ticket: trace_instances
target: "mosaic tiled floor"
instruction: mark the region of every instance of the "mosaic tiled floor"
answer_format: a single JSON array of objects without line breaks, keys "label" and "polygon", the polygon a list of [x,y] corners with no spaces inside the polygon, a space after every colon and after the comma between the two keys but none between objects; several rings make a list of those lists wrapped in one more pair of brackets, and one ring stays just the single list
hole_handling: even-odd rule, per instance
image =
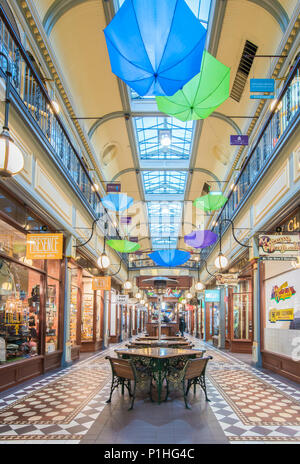
[{"label": "mosaic tiled floor", "polygon": [[[208,395],[211,401],[210,405],[226,436],[232,443],[261,442],[300,443],[300,390],[289,386],[284,380],[280,381],[241,361],[227,353],[222,352],[206,345],[208,349],[206,353],[214,357],[208,366]],[[193,340],[196,348],[204,345],[198,340]]]},{"label": "mosaic tiled floor", "polygon": [[[110,390],[110,368],[105,356],[114,354],[114,350],[121,345],[114,345],[108,350],[99,353],[75,365],[37,381],[33,381],[30,385],[10,393],[0,394],[0,443],[78,443],[88,435],[89,430],[97,420],[101,420],[101,414],[106,405],[106,400]],[[207,355],[214,356],[208,366],[208,377],[207,381],[208,395],[211,401],[209,405],[227,438],[233,443],[257,442],[262,443],[300,443],[300,389],[289,386],[283,379],[277,380],[230,355],[191,337],[196,348],[205,348]],[[162,412],[165,404],[161,404]]]}]

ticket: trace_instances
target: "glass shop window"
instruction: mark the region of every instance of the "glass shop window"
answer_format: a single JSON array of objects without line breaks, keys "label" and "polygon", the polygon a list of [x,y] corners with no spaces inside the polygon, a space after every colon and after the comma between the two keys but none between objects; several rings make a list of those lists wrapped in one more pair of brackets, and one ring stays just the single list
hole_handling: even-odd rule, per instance
[{"label": "glass shop window", "polygon": [[70,300],[71,298],[70,305],[70,339],[72,347],[77,345],[77,326],[79,306],[79,271],[77,267],[71,266],[71,287]]},{"label": "glass shop window", "polygon": [[0,257],[0,363],[7,363],[39,355],[41,343],[40,336],[40,292],[43,276],[37,272],[4,259]]},{"label": "glass shop window", "polygon": [[83,275],[83,282],[82,305],[82,325],[81,336],[82,340],[86,340],[90,341],[93,340],[93,327],[94,305],[94,292],[92,289],[92,277],[85,275]]},{"label": "glass shop window", "polygon": [[233,334],[233,339],[246,340],[251,340],[252,334],[252,295],[250,289],[250,284],[249,279],[241,282],[238,286],[238,291],[233,293],[233,322],[232,326]]},{"label": "glass shop window", "polygon": [[44,260],[32,260],[26,258],[26,234],[21,232],[5,222],[0,219],[0,252],[6,255],[19,261],[24,264],[40,269],[44,269]]}]

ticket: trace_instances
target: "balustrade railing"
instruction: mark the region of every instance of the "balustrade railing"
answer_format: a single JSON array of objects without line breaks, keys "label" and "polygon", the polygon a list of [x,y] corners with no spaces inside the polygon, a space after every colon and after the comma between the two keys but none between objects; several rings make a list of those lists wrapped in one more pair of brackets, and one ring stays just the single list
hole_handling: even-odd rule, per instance
[{"label": "balustrade railing", "polygon": [[[300,56],[299,56],[290,73],[277,99],[276,106],[271,112],[246,160],[233,189],[230,193],[227,202],[222,209],[212,230],[219,234],[219,224],[224,219],[233,219],[245,201],[253,190],[256,184],[278,152],[279,145],[283,143],[291,127],[293,127],[300,114]],[[201,253],[202,258],[207,259],[214,246],[210,246]],[[222,225],[222,234],[226,231],[228,225]]]},{"label": "balustrade railing", "polygon": [[[93,181],[82,159],[82,155],[78,152],[71,141],[67,131],[56,112],[49,95],[30,59],[4,12],[0,5],[0,51],[6,55],[9,61],[11,70],[11,91],[34,127],[38,129],[50,152],[64,174],[70,181],[75,191],[90,208],[95,216],[99,214],[109,222],[109,235],[118,236],[118,231],[114,226],[107,210],[103,207],[99,193],[95,190]],[[5,77],[7,63],[4,58],[0,56],[0,77]],[[121,256],[125,261],[127,257]]]}]

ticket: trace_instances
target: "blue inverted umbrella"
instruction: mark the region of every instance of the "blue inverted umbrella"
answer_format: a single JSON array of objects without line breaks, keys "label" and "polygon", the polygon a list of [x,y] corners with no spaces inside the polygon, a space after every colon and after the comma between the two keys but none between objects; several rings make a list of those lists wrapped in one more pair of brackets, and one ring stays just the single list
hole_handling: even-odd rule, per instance
[{"label": "blue inverted umbrella", "polygon": [[130,197],[125,194],[117,193],[112,193],[107,195],[101,199],[103,205],[108,209],[112,211],[123,211],[127,209],[132,205],[134,200]]},{"label": "blue inverted umbrella", "polygon": [[150,253],[149,256],[158,266],[165,266],[172,267],[181,265],[188,261],[190,257],[190,253],[188,252],[175,249],[171,249],[169,250],[161,250]]},{"label": "blue inverted umbrella", "polygon": [[206,30],[190,9],[184,0],[126,0],[108,26],[104,30],[112,71],[140,95],[164,95],[171,96],[197,74],[200,70],[206,37]]}]

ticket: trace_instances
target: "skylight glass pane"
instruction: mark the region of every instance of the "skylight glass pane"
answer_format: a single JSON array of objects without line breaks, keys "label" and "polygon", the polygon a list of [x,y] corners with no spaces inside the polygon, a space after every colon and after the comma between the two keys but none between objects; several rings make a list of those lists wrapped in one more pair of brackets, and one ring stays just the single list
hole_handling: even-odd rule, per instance
[{"label": "skylight glass pane", "polygon": [[[183,122],[171,117],[142,117],[140,118],[134,118],[139,154],[141,160],[161,159],[173,159],[188,160],[190,156],[192,143],[193,131],[193,121]],[[159,137],[160,131],[165,129],[170,131],[171,141],[170,146],[162,146]]]},{"label": "skylight glass pane", "polygon": [[186,181],[187,172],[175,171],[144,171],[143,174],[144,189],[146,194],[184,194]]}]

